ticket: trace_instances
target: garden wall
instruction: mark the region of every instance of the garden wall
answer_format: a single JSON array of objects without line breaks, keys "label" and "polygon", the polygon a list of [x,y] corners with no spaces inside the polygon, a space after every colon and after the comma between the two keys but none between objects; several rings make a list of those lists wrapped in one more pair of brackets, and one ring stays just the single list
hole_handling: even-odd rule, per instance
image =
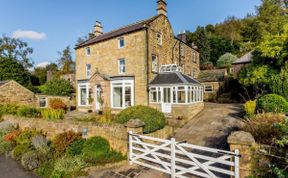
[{"label": "garden wall", "polygon": [[[107,125],[99,125],[94,123],[88,122],[82,122],[69,120],[53,121],[47,121],[42,119],[28,118],[21,118],[16,116],[10,115],[4,115],[3,119],[10,122],[14,125],[19,127],[20,129],[31,128],[35,128],[38,130],[42,130],[47,133],[47,138],[52,138],[58,134],[66,131],[83,132],[84,129],[88,129],[87,135],[82,136],[86,138],[96,136],[100,136],[108,140],[109,140],[110,144],[113,149],[121,152],[126,155],[127,151],[128,139],[127,130],[124,126],[119,124]],[[149,136],[165,139],[171,137],[173,134],[173,128],[167,125],[166,127],[153,133],[147,134]]]}]

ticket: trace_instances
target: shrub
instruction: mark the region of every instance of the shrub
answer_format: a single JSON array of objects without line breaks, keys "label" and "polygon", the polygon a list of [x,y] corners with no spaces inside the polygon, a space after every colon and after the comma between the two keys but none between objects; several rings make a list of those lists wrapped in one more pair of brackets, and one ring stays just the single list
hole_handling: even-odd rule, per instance
[{"label": "shrub", "polygon": [[20,106],[9,104],[2,104],[4,105],[0,105],[0,113],[4,115],[6,114],[10,114],[13,115],[17,114],[17,110],[19,107]]},{"label": "shrub", "polygon": [[11,132],[7,134],[3,137],[5,141],[11,142],[15,142],[15,138],[22,132],[20,131],[15,131]]},{"label": "shrub", "polygon": [[51,176],[52,171],[53,173],[55,161],[52,159],[47,161],[46,161],[41,164],[40,167],[38,167],[35,171],[35,172],[39,177],[46,178],[50,178]]},{"label": "shrub", "polygon": [[81,170],[87,166],[87,165],[84,160],[80,157],[78,156],[74,157],[68,156],[63,156],[55,161],[54,170],[52,173],[51,177],[73,177],[78,175]]},{"label": "shrub", "polygon": [[91,138],[86,140],[86,142],[84,143],[82,151],[85,161],[89,163],[93,163],[94,164],[105,160],[105,156],[109,153],[110,149],[110,147],[109,142],[105,139],[101,137],[93,137]]},{"label": "shrub", "polygon": [[130,107],[122,111],[117,115],[116,120],[119,123],[123,124],[127,122],[131,119],[140,119],[145,123],[144,130],[143,128],[144,133],[150,133],[160,129],[164,128],[166,124],[166,120],[164,114],[153,108],[152,108],[145,106],[132,106],[134,107]]},{"label": "shrub", "polygon": [[283,134],[280,129],[275,126],[279,123],[284,123],[285,117],[279,114],[267,113],[263,114],[259,114],[255,116],[256,117],[251,120],[247,121],[243,129],[248,132],[250,132],[258,143],[267,144],[269,145],[273,143],[275,139],[280,139]]},{"label": "shrub", "polygon": [[54,98],[56,99],[51,99],[49,102],[49,106],[53,109],[59,110],[58,109],[66,110],[67,108],[66,104],[59,98]]},{"label": "shrub", "polygon": [[238,58],[234,55],[230,53],[225,53],[224,55],[220,56],[217,62],[217,66],[222,68],[223,67],[231,67],[233,62],[237,60]]},{"label": "shrub", "polygon": [[57,135],[56,136],[53,140],[52,143],[55,150],[56,151],[55,156],[57,157],[61,156],[72,143],[77,140],[81,139],[81,133],[76,133],[72,131],[68,131]]},{"label": "shrub", "polygon": [[70,145],[67,149],[66,153],[71,156],[74,156],[82,154],[82,151],[85,141],[84,139],[80,139],[78,140],[77,140]]},{"label": "shrub", "polygon": [[28,130],[30,129],[21,131],[19,135],[15,137],[15,140],[18,145],[21,144],[30,144],[31,142],[31,138],[37,135],[43,135],[42,131],[38,131],[35,129]]},{"label": "shrub", "polygon": [[285,98],[279,95],[275,94],[269,94],[261,97],[257,100],[257,107],[259,111],[266,112],[276,112],[274,113],[288,112],[288,103],[285,99]]},{"label": "shrub", "polygon": [[59,79],[55,78],[51,80],[50,80],[40,87],[39,88],[43,94],[52,95],[64,96],[68,96],[73,92],[73,88],[70,83],[70,82],[63,79]]},{"label": "shrub", "polygon": [[46,109],[45,110],[44,108],[41,112],[41,114],[44,119],[51,120],[60,120],[64,118],[65,111],[63,110]]},{"label": "shrub", "polygon": [[0,155],[6,154],[7,153],[11,150],[13,145],[12,144],[11,142],[8,142],[4,140],[3,135],[4,134],[0,133]]},{"label": "shrub", "polygon": [[24,144],[20,145],[17,145],[12,151],[12,158],[16,160],[20,160],[23,154],[31,150],[31,145],[29,144]]},{"label": "shrub", "polygon": [[45,159],[45,155],[42,155],[44,154],[36,150],[31,150],[33,151],[30,151],[24,154],[23,155],[21,159],[21,164],[25,169],[29,170],[33,170],[37,168],[41,165],[42,161],[43,163]]},{"label": "shrub", "polygon": [[256,100],[251,100],[247,101],[244,105],[245,112],[247,117],[250,118],[254,117],[255,116],[256,106]]},{"label": "shrub", "polygon": [[17,115],[22,117],[37,118],[41,116],[41,113],[39,109],[32,107],[24,106],[20,106],[22,107],[19,107],[17,111]]}]

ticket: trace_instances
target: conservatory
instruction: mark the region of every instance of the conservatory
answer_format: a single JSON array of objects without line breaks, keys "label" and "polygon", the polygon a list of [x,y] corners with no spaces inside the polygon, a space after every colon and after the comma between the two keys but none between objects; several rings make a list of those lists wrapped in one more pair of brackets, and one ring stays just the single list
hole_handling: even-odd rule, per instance
[{"label": "conservatory", "polygon": [[174,64],[170,65],[165,65],[161,66],[159,74],[150,82],[149,87],[149,105],[158,109],[165,113],[169,113],[176,117],[191,117],[191,112],[196,113],[195,109],[198,110],[204,106],[203,101],[203,86],[196,80],[182,73],[182,69],[178,67]]}]

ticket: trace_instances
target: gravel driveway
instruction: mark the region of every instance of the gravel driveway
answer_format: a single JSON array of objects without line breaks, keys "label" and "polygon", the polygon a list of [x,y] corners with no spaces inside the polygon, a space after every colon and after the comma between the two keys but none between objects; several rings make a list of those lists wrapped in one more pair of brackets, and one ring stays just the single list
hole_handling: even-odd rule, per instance
[{"label": "gravel driveway", "polygon": [[22,167],[20,163],[10,158],[6,158],[5,156],[0,156],[0,178],[38,178],[31,172],[25,171]]}]

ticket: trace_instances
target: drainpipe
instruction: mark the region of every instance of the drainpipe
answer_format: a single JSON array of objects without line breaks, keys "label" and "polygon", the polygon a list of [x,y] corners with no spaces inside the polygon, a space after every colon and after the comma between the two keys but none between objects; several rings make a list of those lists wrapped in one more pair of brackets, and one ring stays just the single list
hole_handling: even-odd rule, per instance
[{"label": "drainpipe", "polygon": [[175,40],[175,43],[172,49],[172,64],[174,61],[174,51],[177,44],[177,40]]},{"label": "drainpipe", "polygon": [[149,75],[150,77],[149,72],[149,37],[148,28],[147,24],[145,24],[146,38],[146,69],[147,85],[146,92],[147,90],[147,106],[149,106]]}]

